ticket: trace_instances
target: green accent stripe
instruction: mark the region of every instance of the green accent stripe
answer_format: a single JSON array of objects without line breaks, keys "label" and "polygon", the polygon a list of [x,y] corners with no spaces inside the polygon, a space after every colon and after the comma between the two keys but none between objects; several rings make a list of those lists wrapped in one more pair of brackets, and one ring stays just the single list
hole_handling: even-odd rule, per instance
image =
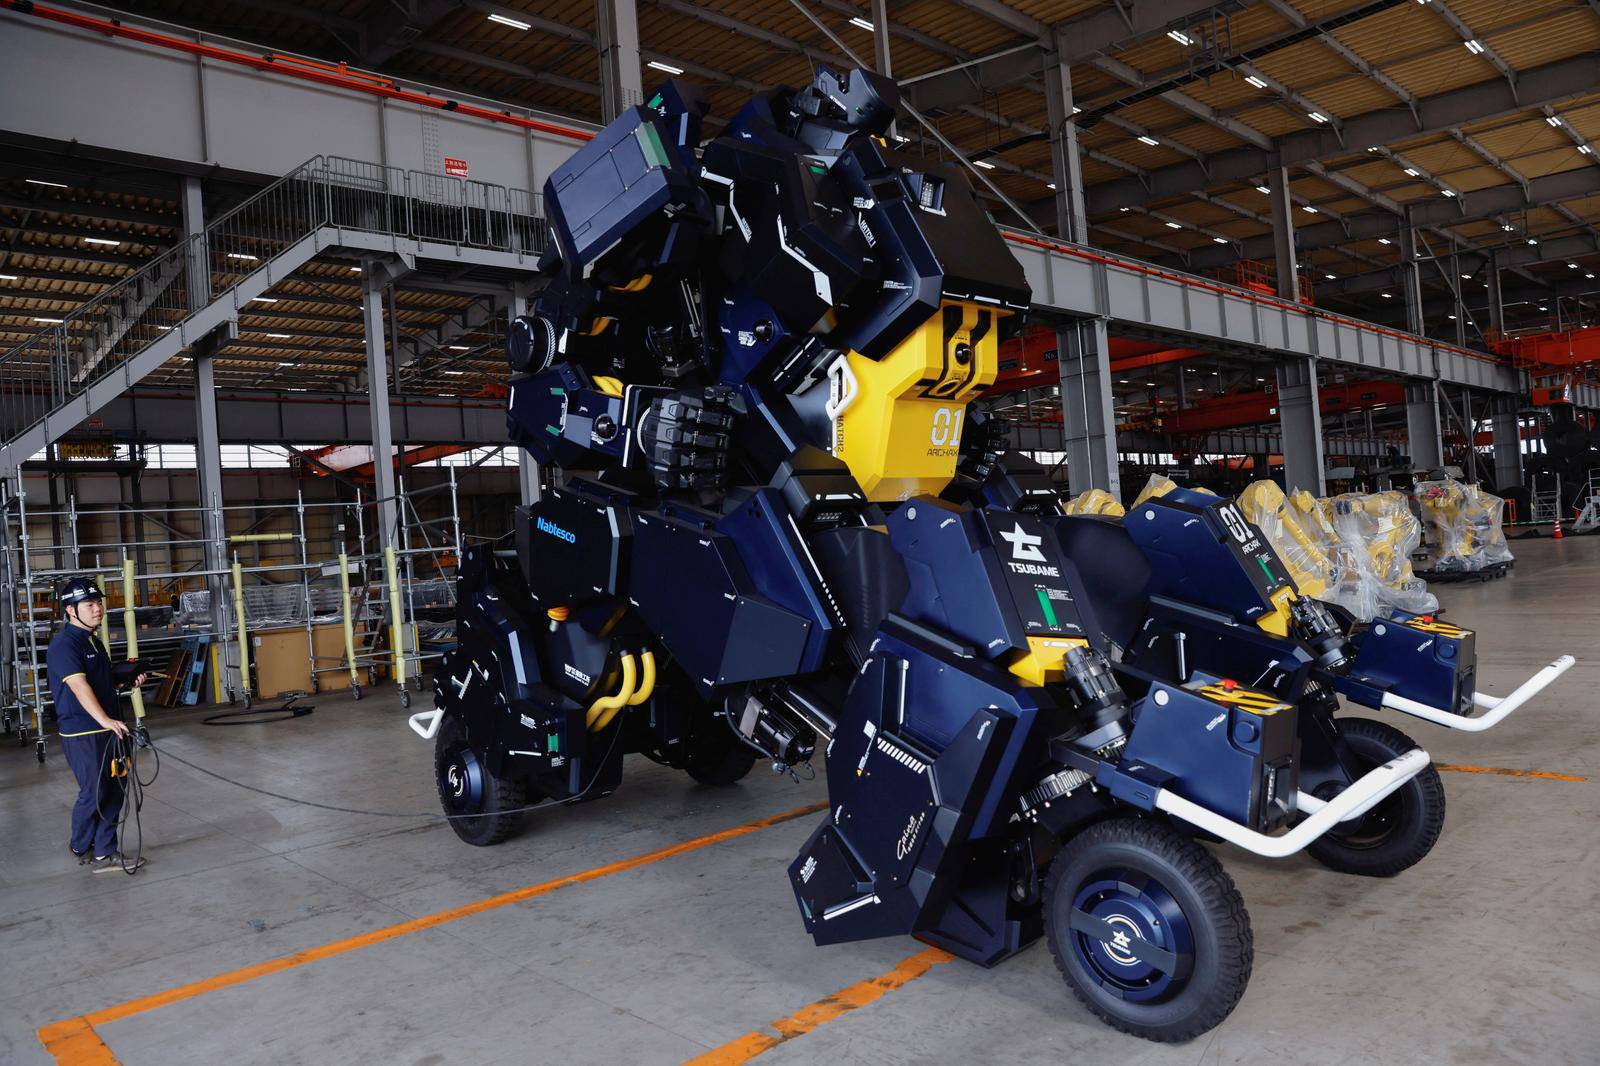
[{"label": "green accent stripe", "polygon": [[1264,560],[1258,556],[1257,561],[1269,582],[1273,582],[1277,580]]},{"label": "green accent stripe", "polygon": [[1058,626],[1057,616],[1054,611],[1046,590],[1040,587],[1036,592],[1048,625],[1053,628]]}]

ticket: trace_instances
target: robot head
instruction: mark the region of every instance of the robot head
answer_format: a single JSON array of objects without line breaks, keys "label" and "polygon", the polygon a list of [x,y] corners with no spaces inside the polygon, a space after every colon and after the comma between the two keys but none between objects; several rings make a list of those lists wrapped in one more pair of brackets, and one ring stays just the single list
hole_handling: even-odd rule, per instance
[{"label": "robot head", "polygon": [[883,135],[894,119],[899,97],[894,81],[858,67],[840,74],[827,67],[819,67],[812,85],[793,94],[789,101],[792,128],[785,131],[820,154],[837,155],[852,134]]}]

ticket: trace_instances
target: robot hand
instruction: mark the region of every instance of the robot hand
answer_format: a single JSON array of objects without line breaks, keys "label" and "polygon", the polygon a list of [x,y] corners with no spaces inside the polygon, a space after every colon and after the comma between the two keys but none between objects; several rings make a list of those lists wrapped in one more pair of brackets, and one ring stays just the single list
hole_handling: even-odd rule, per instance
[{"label": "robot hand", "polygon": [[656,485],[663,490],[695,490],[721,488],[726,476],[734,391],[726,386],[714,386],[699,390],[688,390],[668,394],[654,400],[640,422],[637,444],[645,454]]},{"label": "robot hand", "polygon": [[1010,436],[1012,425],[1010,420],[973,407],[969,411],[960,446],[960,463],[965,471],[980,481],[986,478],[998,460],[1011,446]]}]

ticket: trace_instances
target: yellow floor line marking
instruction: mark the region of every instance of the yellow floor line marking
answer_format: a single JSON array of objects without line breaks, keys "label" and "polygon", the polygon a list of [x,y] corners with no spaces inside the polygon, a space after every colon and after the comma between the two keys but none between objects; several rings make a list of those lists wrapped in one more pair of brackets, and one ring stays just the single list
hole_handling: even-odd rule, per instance
[{"label": "yellow floor line marking", "polygon": [[955,956],[939,948],[930,948],[903,960],[887,973],[853,984],[805,1007],[791,1015],[768,1023],[775,1034],[761,1031],[747,1033],[687,1062],[683,1066],[737,1066],[781,1044],[810,1032],[829,1021],[873,1002],[890,992],[927,973],[933,966],[954,960]]},{"label": "yellow floor line marking", "polygon": [[567,886],[586,883],[710,846],[827,809],[827,803],[809,805],[609,864],[506,893],[221,974],[41,1027],[36,1035],[61,1066],[86,1066],[91,1063],[108,1064],[117,1062],[93,1027],[129,1017],[217,990],[394,939],[470,916],[540,896]]}]

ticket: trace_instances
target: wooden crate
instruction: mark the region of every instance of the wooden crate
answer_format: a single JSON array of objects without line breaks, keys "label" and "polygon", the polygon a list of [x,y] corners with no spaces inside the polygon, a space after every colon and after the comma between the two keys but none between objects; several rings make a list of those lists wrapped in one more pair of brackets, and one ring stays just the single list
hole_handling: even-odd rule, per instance
[{"label": "wooden crate", "polygon": [[[310,692],[312,688],[311,672],[312,664],[307,653],[306,631],[303,626],[258,631],[251,636],[252,655],[255,662],[256,694],[263,699],[291,692]],[[343,631],[340,623],[328,623],[313,626],[313,639],[319,671],[340,664],[343,658]],[[350,676],[347,668],[317,674],[318,689],[325,692],[347,690],[350,686]],[[362,686],[371,686],[370,670],[363,667],[357,670]]]}]

